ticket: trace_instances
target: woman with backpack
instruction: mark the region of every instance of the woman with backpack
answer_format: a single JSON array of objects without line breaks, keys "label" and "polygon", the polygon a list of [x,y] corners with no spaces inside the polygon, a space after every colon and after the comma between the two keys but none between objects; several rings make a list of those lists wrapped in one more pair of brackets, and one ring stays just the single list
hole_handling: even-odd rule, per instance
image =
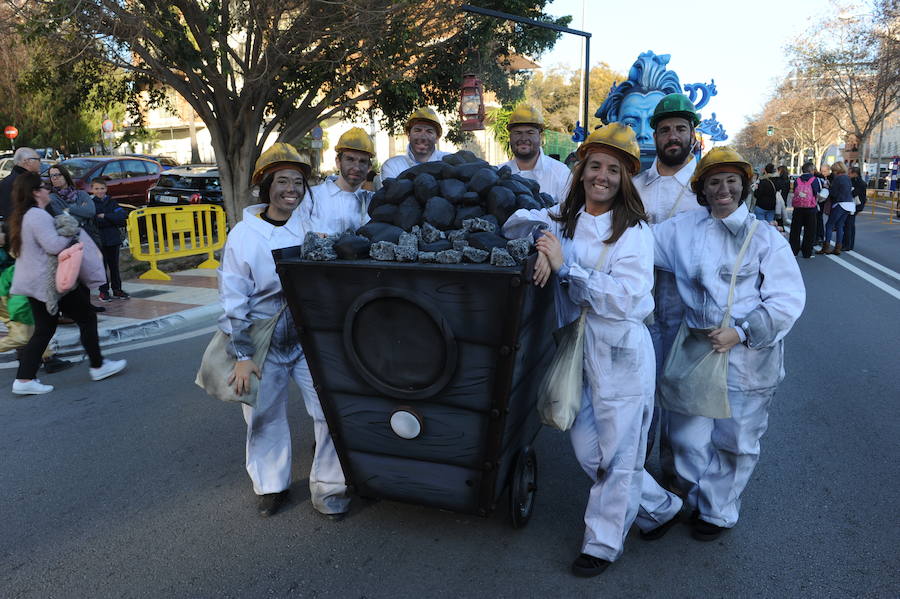
[{"label": "woman with backpack", "polygon": [[803,258],[809,259],[814,257],[813,248],[816,235],[817,203],[817,197],[821,189],[819,182],[813,173],[814,167],[813,162],[807,162],[801,168],[802,175],[795,181],[793,198],[791,203],[793,208],[789,241],[792,251],[795,256],[802,251]]}]

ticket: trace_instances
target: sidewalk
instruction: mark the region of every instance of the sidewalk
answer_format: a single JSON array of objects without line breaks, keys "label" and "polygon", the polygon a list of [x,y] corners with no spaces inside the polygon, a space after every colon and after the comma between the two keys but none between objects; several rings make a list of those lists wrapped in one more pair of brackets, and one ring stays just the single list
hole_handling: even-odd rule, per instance
[{"label": "sidewalk", "polygon": [[[101,347],[107,349],[134,342],[213,325],[221,312],[217,288],[218,281],[215,269],[194,269],[169,274],[173,277],[171,281],[156,281],[133,279],[123,282],[123,289],[132,297],[127,300],[99,301],[95,291],[92,296],[92,304],[106,308],[106,312],[98,313],[98,329]],[[74,325],[59,325],[52,343],[60,356],[82,355],[83,350],[80,344],[78,327]],[[15,351],[0,354],[0,367],[16,362]]]}]

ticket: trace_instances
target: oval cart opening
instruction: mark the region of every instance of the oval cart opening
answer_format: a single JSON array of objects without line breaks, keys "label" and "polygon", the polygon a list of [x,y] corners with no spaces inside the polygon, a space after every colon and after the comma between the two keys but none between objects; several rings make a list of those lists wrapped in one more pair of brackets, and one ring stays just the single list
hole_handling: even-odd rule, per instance
[{"label": "oval cart opening", "polygon": [[[456,368],[457,346],[449,325],[440,313],[427,301],[406,290],[382,288],[369,291],[357,298],[348,312],[344,329],[344,348],[360,375],[382,394],[404,399],[422,399],[436,394],[449,382]],[[404,327],[397,327],[396,322],[404,322]]]}]

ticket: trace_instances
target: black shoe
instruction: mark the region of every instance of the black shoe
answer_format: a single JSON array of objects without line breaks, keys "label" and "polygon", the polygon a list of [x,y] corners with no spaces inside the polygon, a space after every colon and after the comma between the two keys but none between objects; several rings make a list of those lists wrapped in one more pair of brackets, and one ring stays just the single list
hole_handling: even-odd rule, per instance
[{"label": "black shoe", "polygon": [[97,313],[104,312],[106,311],[106,307],[91,305],[92,310]]},{"label": "black shoe", "polygon": [[691,535],[694,539],[699,541],[708,542],[716,540],[726,529],[723,527],[718,526],[705,521],[698,518],[694,521]]},{"label": "black shoe", "polygon": [[275,515],[286,500],[288,494],[287,490],[276,493],[264,494],[258,496],[258,512],[260,516],[267,517]]},{"label": "black shoe", "polygon": [[642,540],[651,541],[662,538],[668,531],[673,526],[681,519],[680,513],[676,513],[676,515],[668,521],[649,531],[639,531],[639,536]]},{"label": "black shoe", "polygon": [[322,512],[322,516],[333,522],[339,522],[345,519],[349,512],[345,511],[346,512],[332,513],[326,514]]},{"label": "black shoe", "polygon": [[42,362],[44,370],[47,374],[52,374],[66,369],[73,366],[73,362],[52,356]]},{"label": "black shoe", "polygon": [[574,575],[580,577],[592,577],[600,575],[607,569],[611,562],[583,553],[581,553],[574,561],[571,568]]}]

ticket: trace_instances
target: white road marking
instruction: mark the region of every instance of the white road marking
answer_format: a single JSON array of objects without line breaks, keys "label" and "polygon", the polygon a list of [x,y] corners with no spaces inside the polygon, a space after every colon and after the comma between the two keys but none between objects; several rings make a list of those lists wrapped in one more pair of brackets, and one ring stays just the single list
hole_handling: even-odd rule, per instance
[{"label": "white road marking", "polygon": [[900,281],[900,273],[897,272],[883,265],[860,254],[854,250],[846,255],[855,258],[875,269],[880,271]]},{"label": "white road marking", "polygon": [[900,300],[900,292],[896,289],[858,268],[848,263],[847,261],[835,256],[828,254],[827,257],[841,266],[849,270],[861,278],[881,289],[896,299]]}]

